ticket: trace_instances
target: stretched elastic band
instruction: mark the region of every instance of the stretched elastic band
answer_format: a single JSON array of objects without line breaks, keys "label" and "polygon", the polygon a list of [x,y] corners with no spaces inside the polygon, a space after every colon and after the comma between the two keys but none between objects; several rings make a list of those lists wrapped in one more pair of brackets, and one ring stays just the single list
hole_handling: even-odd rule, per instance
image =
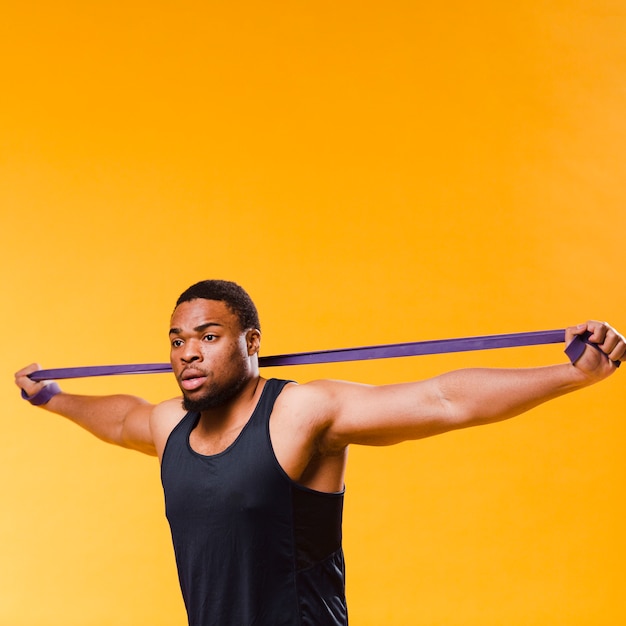
[{"label": "stretched elastic band", "polygon": [[53,382],[46,385],[36,393],[31,396],[27,395],[23,388],[21,391],[22,398],[34,405],[37,406],[45,404],[53,397],[61,392],[61,390],[57,383]]},{"label": "stretched elastic band", "polygon": [[[392,344],[307,352],[259,357],[259,366],[266,367],[341,362],[450,353],[457,352],[561,343],[565,341],[565,329],[558,330],[540,331],[471,337]],[[167,373],[173,371],[169,362],[155,364],[135,364],[79,367],[39,370],[28,375],[33,381],[127,374]]]},{"label": "stretched elastic band", "polygon": [[[423,341],[307,352],[259,357],[259,366],[266,367],[341,362],[439,354],[470,351],[561,343],[565,341],[565,329],[553,330]],[[32,380],[38,381],[45,380],[129,374],[169,373],[173,370],[169,362],[155,364],[136,364],[78,367],[39,370],[29,375]],[[573,364],[582,354],[586,345],[591,345],[599,349],[597,345],[589,341],[590,332],[582,336],[576,336],[565,351]],[[613,361],[618,368],[620,361]]]}]

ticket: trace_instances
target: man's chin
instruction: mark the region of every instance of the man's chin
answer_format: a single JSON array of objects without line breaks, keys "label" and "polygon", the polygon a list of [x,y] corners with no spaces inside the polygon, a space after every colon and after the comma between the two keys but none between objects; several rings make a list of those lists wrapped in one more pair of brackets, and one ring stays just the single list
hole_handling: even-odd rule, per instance
[{"label": "man's chin", "polygon": [[183,393],[182,407],[188,412],[200,412],[215,407],[214,399],[210,396],[197,395],[198,397],[193,398]]},{"label": "man's chin", "polygon": [[203,393],[194,394],[193,397],[183,391],[183,400],[182,405],[184,409],[189,412],[201,412],[217,408],[225,405],[232,401],[239,393],[247,380],[243,377],[230,385],[222,388],[214,387],[209,391],[205,389]]}]

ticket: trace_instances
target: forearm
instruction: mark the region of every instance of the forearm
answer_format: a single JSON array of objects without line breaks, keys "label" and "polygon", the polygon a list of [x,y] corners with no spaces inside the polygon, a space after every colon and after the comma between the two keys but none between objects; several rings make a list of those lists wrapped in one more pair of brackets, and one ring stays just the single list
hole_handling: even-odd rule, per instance
[{"label": "forearm", "polygon": [[41,407],[49,411],[67,418],[104,441],[120,444],[122,440],[122,432],[126,416],[133,410],[145,403],[140,398],[122,395],[100,396],[90,396],[70,394],[62,392],[54,396],[51,400]]},{"label": "forearm", "polygon": [[52,412],[65,417],[104,441],[143,452],[152,455],[156,454],[151,428],[152,405],[140,398],[128,395],[88,396],[64,393],[55,385],[47,386],[42,382],[35,382],[28,376],[39,368],[38,364],[34,363],[16,372],[15,377],[16,384],[22,391],[22,396],[31,403]]},{"label": "forearm", "polygon": [[151,430],[151,416],[154,406],[138,397],[127,395],[93,396],[76,395],[60,392],[39,407],[65,417],[105,442],[136,450],[152,456],[157,454]]},{"label": "forearm", "polygon": [[524,369],[472,369],[460,370],[442,375],[437,379],[440,398],[447,414],[452,428],[460,428],[495,422],[513,417],[531,409],[545,402],[593,383],[593,379],[584,375],[570,363],[545,367]]}]

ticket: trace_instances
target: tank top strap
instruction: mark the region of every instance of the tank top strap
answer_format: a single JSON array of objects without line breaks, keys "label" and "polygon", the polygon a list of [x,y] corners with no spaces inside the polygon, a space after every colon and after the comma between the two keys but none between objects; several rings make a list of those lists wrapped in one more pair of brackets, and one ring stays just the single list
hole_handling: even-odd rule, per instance
[{"label": "tank top strap", "polygon": [[285,386],[289,383],[294,381],[272,378],[267,380],[257,404],[250,419],[251,424],[255,422],[263,426],[267,425],[274,406],[277,399]]}]

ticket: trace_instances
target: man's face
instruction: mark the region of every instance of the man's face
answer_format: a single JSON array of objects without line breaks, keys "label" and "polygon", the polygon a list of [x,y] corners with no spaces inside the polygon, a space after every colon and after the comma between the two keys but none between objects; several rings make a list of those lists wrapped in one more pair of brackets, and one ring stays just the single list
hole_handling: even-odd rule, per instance
[{"label": "man's face", "polygon": [[[241,328],[238,318],[223,301],[198,299],[179,304],[171,318],[170,341],[171,349],[170,358],[173,370],[184,397],[183,405],[186,410],[197,412],[212,409],[223,405],[236,396],[252,375],[249,350],[250,333],[246,334]],[[252,331],[257,341],[259,334]]]}]

